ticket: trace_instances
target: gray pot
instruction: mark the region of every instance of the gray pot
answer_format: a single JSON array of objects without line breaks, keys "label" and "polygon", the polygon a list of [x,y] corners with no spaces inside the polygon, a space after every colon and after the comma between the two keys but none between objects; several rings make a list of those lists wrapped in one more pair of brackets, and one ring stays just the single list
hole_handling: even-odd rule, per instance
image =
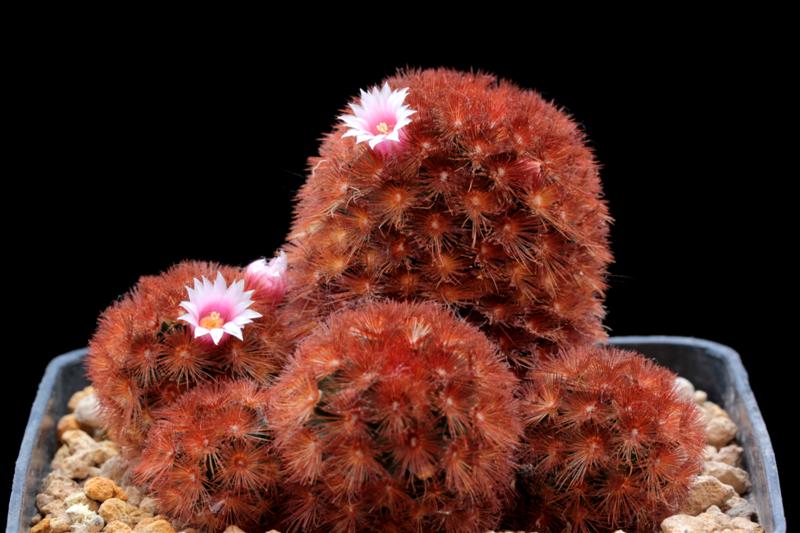
[{"label": "gray pot", "polygon": [[[610,344],[639,351],[690,380],[698,388],[707,392],[711,400],[723,406],[740,429],[737,438],[745,450],[744,461],[752,482],[751,496],[758,512],[759,520],[766,532],[785,533],[786,529],[777,468],[769,436],[738,353],[724,345],[700,339],[664,336],[613,337]],[[59,419],[66,411],[66,405],[71,395],[88,384],[82,364],[86,349],[66,353],[57,357],[48,365],[35,399],[17,460],[8,514],[7,533],[27,532],[30,519],[36,511],[35,498],[56,449],[55,427]]]}]

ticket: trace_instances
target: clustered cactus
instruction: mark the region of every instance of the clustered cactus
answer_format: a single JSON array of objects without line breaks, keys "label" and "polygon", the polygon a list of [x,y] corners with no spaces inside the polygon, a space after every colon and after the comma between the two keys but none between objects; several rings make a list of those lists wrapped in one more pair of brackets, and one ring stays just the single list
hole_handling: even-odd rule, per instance
[{"label": "clustered cactus", "polygon": [[[111,435],[134,455],[140,451],[152,421],[157,418],[156,411],[167,406],[187,391],[202,383],[231,378],[248,378],[265,385],[281,368],[289,350],[276,315],[277,291],[263,289],[256,278],[248,277],[244,269],[202,262],[182,262],[161,275],[142,277],[134,289],[101,315],[98,328],[90,344],[87,367]],[[180,306],[195,279],[214,278],[220,275],[230,283],[248,278],[248,285],[255,294],[253,306],[262,316],[252,325],[244,329],[242,342],[224,342],[219,344],[195,338],[190,325],[178,319],[186,312]]]},{"label": "clustered cactus", "polygon": [[[560,346],[603,339],[602,318],[606,268],[612,258],[607,243],[609,216],[602,196],[597,166],[580,130],[568,116],[537,94],[486,74],[466,74],[449,70],[406,71],[388,79],[389,86],[408,88],[408,104],[417,112],[402,132],[401,147],[388,154],[354,143],[344,124],[325,136],[318,157],[309,158],[310,175],[298,194],[298,203],[287,249],[290,265],[287,319],[298,337],[345,301],[387,297],[402,300],[432,300],[445,303],[482,328],[508,356],[549,354]],[[378,107],[378,121],[382,111],[376,95],[362,92],[361,105]]]},{"label": "clustered cactus", "polygon": [[674,375],[634,353],[600,347],[606,270],[611,258],[607,243],[609,219],[594,159],[574,121],[539,95],[485,74],[430,70],[401,72],[351,103],[339,126],[326,136],[300,193],[286,254],[244,268],[186,261],[160,275],[143,277],[134,289],[102,314],[86,364],[112,437],[122,444],[133,466],[134,479],[156,496],[161,511],[180,523],[204,531],[220,531],[232,523],[253,530],[277,525],[290,531],[477,532],[503,524],[545,532],[613,530],[646,531],[680,503],[701,462],[702,432],[697,407],[675,394]]},{"label": "clustered cactus", "polygon": [[286,467],[286,479],[296,483],[289,502],[291,524],[305,531],[482,531],[495,526],[510,488],[508,481],[513,477],[514,453],[521,431],[514,393],[515,379],[495,347],[483,334],[434,304],[371,303],[359,309],[338,313],[301,343],[274,388],[273,407],[270,414],[278,448]]},{"label": "clustered cactus", "polygon": [[271,446],[272,434],[264,411],[268,403],[268,392],[251,379],[206,384],[185,394],[152,426],[143,453],[135,460],[134,474],[138,482],[147,486],[158,499],[161,511],[184,523],[201,525],[210,530],[221,530],[230,524],[238,524],[242,527],[256,527],[276,506],[278,496],[279,464]]},{"label": "clustered cactus", "polygon": [[676,510],[687,493],[691,479],[701,471],[705,436],[699,411],[693,401],[682,396],[675,387],[676,375],[633,352],[595,346],[574,347],[531,371],[524,389],[523,406],[526,427],[523,445],[523,463],[528,467],[520,471],[519,489],[525,496],[527,513],[519,513],[523,528],[533,531],[597,531],[621,529],[628,531],[654,531],[661,520]]}]

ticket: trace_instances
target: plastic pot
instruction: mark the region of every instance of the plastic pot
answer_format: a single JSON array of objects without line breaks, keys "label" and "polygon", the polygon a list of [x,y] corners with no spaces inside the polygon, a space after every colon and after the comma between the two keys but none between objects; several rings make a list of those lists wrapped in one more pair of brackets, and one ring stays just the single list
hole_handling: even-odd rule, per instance
[{"label": "plastic pot", "polygon": [[[777,468],[769,436],[738,353],[726,346],[701,339],[666,336],[613,337],[609,343],[618,346],[638,350],[691,381],[698,388],[707,392],[710,400],[722,405],[739,428],[737,440],[744,449],[744,462],[752,481],[751,496],[758,512],[758,518],[766,532],[785,533],[786,528]],[[55,427],[60,417],[66,413],[67,403],[71,395],[88,384],[82,362],[87,350],[83,349],[61,355],[51,361],[39,386],[17,460],[9,506],[7,532],[28,532],[30,518],[36,513],[35,499],[56,449]]]}]

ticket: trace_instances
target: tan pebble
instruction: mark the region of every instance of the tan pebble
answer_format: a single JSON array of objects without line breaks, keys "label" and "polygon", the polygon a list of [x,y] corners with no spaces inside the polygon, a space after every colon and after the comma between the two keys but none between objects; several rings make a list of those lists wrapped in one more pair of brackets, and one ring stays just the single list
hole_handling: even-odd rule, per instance
[{"label": "tan pebble", "polygon": [[50,533],[50,523],[51,519],[49,516],[40,520],[33,525],[30,529],[30,533]]},{"label": "tan pebble", "polygon": [[71,453],[68,446],[65,444],[60,446],[54,455],[53,459],[51,462],[51,470],[58,470],[63,463],[63,462]]},{"label": "tan pebble", "polygon": [[72,494],[80,491],[80,486],[73,480],[58,472],[51,472],[45,479],[42,485],[43,489],[41,493],[52,498],[63,499]]},{"label": "tan pebble", "polygon": [[742,455],[744,451],[742,447],[736,444],[730,444],[719,449],[715,460],[737,467],[741,466]]},{"label": "tan pebble", "polygon": [[749,519],[756,515],[756,510],[754,505],[746,499],[740,496],[735,496],[724,503],[727,510],[726,509],[725,514],[732,518],[745,518]]},{"label": "tan pebble", "polygon": [[80,425],[73,414],[67,414],[59,419],[57,426],[57,436],[60,443],[62,440],[62,436],[65,431],[74,430],[80,429]]},{"label": "tan pebble", "polygon": [[128,472],[128,463],[121,455],[117,454],[110,457],[100,465],[100,475],[112,480],[116,483],[121,485],[127,476]]},{"label": "tan pebble", "polygon": [[134,533],[175,533],[175,531],[171,524],[165,519],[157,519],[157,520],[139,523],[133,528]]},{"label": "tan pebble", "polygon": [[707,401],[708,397],[707,393],[704,391],[700,390],[696,390],[694,393],[693,398],[696,403],[701,405],[705,403]]},{"label": "tan pebble", "polygon": [[702,408],[707,420],[715,417],[722,416],[728,416],[724,409],[716,403],[709,401],[703,402]]},{"label": "tan pebble", "polygon": [[141,500],[139,504],[139,508],[144,512],[150,514],[156,514],[156,507],[157,501],[153,498],[148,496],[144,496]]},{"label": "tan pebble", "polygon": [[88,449],[93,449],[97,447],[97,442],[89,435],[85,431],[78,429],[65,431],[62,436],[63,441],[69,448],[71,453],[73,453]]},{"label": "tan pebble", "polygon": [[741,517],[737,517],[732,519],[730,523],[734,533],[764,533],[764,528],[758,524],[753,522],[746,518]]},{"label": "tan pebble", "polygon": [[703,461],[712,461],[717,460],[717,448],[713,446],[709,445],[705,445],[703,452]]},{"label": "tan pebble", "polygon": [[737,431],[737,427],[729,417],[715,417],[708,422],[706,426],[706,442],[718,448],[725,446],[735,438]]},{"label": "tan pebble", "polygon": [[92,460],[91,456],[92,452],[82,451],[77,454],[68,456],[58,467],[58,470],[72,479],[77,480],[85,479],[93,474],[92,467]]},{"label": "tan pebble", "polygon": [[680,514],[671,516],[663,520],[661,524],[661,529],[662,533],[705,533],[712,530],[707,529],[705,521],[701,518],[684,514]]},{"label": "tan pebble", "polygon": [[131,533],[132,531],[131,527],[119,520],[115,520],[107,524],[103,530],[104,533]]},{"label": "tan pebble", "polygon": [[71,430],[64,432],[62,437],[69,450],[68,454],[58,464],[54,461],[52,465],[53,469],[59,471],[67,477],[78,480],[99,474],[100,470],[97,465],[102,464],[119,453],[117,445],[109,441],[97,442],[81,430]]},{"label": "tan pebble", "polygon": [[143,497],[142,491],[138,487],[131,485],[122,486],[122,490],[128,495],[127,501],[131,504],[141,507],[141,501]]},{"label": "tan pebble", "polygon": [[751,485],[747,472],[744,470],[719,461],[705,461],[703,473],[714,477],[718,479],[723,483],[732,486],[738,494],[744,494],[750,489]]},{"label": "tan pebble", "polygon": [[41,514],[40,513],[36,513],[31,519],[30,523],[31,525],[32,526],[36,524],[42,520],[43,518]]},{"label": "tan pebble", "polygon": [[683,514],[669,517],[661,523],[662,533],[702,533],[719,532],[742,533],[764,533],[762,527],[744,518],[732,518],[722,513],[718,507],[712,505],[707,511],[697,516],[691,516]]},{"label": "tan pebble", "polygon": [[714,477],[706,475],[699,475],[693,482],[690,487],[688,496],[684,504],[681,508],[680,513],[693,516],[697,515],[714,505],[721,506],[736,494],[735,490],[731,486],[724,484]]},{"label": "tan pebble", "polygon": [[107,523],[117,520],[121,521],[132,527],[143,517],[142,512],[134,506],[118,498],[109,498],[101,504],[98,512]]},{"label": "tan pebble", "polygon": [[98,460],[98,464],[102,464],[112,457],[119,455],[119,446],[114,442],[110,440],[101,440],[97,442],[98,448],[101,452],[102,459]]},{"label": "tan pebble", "polygon": [[679,376],[680,377],[676,377],[674,384],[674,389],[678,395],[688,400],[692,400],[694,395],[695,389],[694,385],[687,379]]},{"label": "tan pebble", "polygon": [[714,403],[708,401],[703,404],[703,407],[706,424],[706,443],[719,448],[725,446],[733,440],[737,432],[737,428],[735,424],[721,407]]},{"label": "tan pebble", "polygon": [[79,401],[83,398],[89,395],[94,393],[94,388],[91,386],[87,386],[87,387],[73,394],[68,402],[67,406],[70,411],[74,411]]},{"label": "tan pebble", "polygon": [[35,502],[37,507],[42,515],[58,515],[63,514],[67,507],[64,502],[65,498],[76,492],[80,492],[80,486],[61,472],[50,472],[42,484],[42,492],[36,495]]},{"label": "tan pebble", "polygon": [[103,502],[111,497],[123,500],[127,500],[127,495],[124,490],[110,479],[102,477],[94,477],[87,480],[84,486],[84,493],[90,498],[99,502]]},{"label": "tan pebble", "polygon": [[60,513],[51,517],[50,524],[50,529],[51,533],[63,533],[71,530],[71,523],[69,519],[65,513]]},{"label": "tan pebble", "polygon": [[46,515],[56,515],[63,514],[67,507],[63,500],[64,499],[54,499],[46,495],[38,494],[36,498],[36,505],[40,512]]},{"label": "tan pebble", "polygon": [[80,504],[87,506],[90,510],[95,511],[99,508],[99,504],[95,501],[88,498],[83,491],[79,491],[70,495],[64,499],[64,502],[67,507],[69,507],[73,505]]},{"label": "tan pebble", "polygon": [[245,533],[242,529],[235,525],[229,525],[224,531],[223,533]]}]

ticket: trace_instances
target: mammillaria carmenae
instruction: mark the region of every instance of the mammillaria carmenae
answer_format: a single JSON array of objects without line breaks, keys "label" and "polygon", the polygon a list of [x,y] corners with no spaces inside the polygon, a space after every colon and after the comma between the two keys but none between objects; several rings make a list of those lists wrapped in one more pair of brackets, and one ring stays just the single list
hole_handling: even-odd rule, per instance
[{"label": "mammillaria carmenae", "polygon": [[280,474],[279,462],[271,446],[272,436],[265,414],[269,392],[252,380],[243,379],[206,384],[185,393],[151,427],[141,454],[134,459],[134,475],[137,482],[146,486],[158,501],[158,508],[178,522],[209,531],[222,531],[227,525],[237,525],[253,532],[267,516],[273,519],[278,506]]},{"label": "mammillaria carmenae", "polygon": [[264,384],[279,371],[289,350],[275,312],[286,286],[272,278],[282,278],[285,271],[285,257],[281,256],[272,261],[273,269],[244,269],[202,262],[183,262],[156,276],[144,276],[128,294],[104,311],[100,318],[98,328],[91,342],[86,365],[111,435],[133,455],[140,450],[148,428],[157,415],[158,410],[168,405],[186,391],[204,382],[245,377]]},{"label": "mammillaria carmenae", "polygon": [[318,157],[309,158],[310,174],[300,192],[287,250],[290,263],[287,320],[293,323],[293,334],[298,339],[346,301],[382,297],[415,301],[432,300],[448,304],[487,333],[508,356],[550,354],[560,347],[604,339],[602,322],[606,268],[611,259],[607,241],[609,218],[602,195],[597,165],[579,127],[564,113],[535,93],[489,75],[440,69],[402,72],[388,79],[382,88],[364,92],[342,118],[343,122],[324,137]]},{"label": "mammillaria carmenae", "polygon": [[694,402],[678,393],[673,373],[634,352],[599,346],[585,346],[569,350],[541,364],[529,374],[524,390],[522,412],[526,426],[518,487],[522,495],[517,517],[522,520],[516,527],[544,532],[617,530],[649,532],[685,499],[691,479],[702,470],[702,456],[705,434],[701,414]]},{"label": "mammillaria carmenae", "polygon": [[513,457],[521,429],[513,393],[517,380],[484,334],[435,304],[371,303],[360,308],[339,312],[302,342],[274,387],[270,417],[278,450],[286,467],[285,479],[289,483],[288,526],[305,531],[420,531],[481,532],[495,525],[513,481]]}]

